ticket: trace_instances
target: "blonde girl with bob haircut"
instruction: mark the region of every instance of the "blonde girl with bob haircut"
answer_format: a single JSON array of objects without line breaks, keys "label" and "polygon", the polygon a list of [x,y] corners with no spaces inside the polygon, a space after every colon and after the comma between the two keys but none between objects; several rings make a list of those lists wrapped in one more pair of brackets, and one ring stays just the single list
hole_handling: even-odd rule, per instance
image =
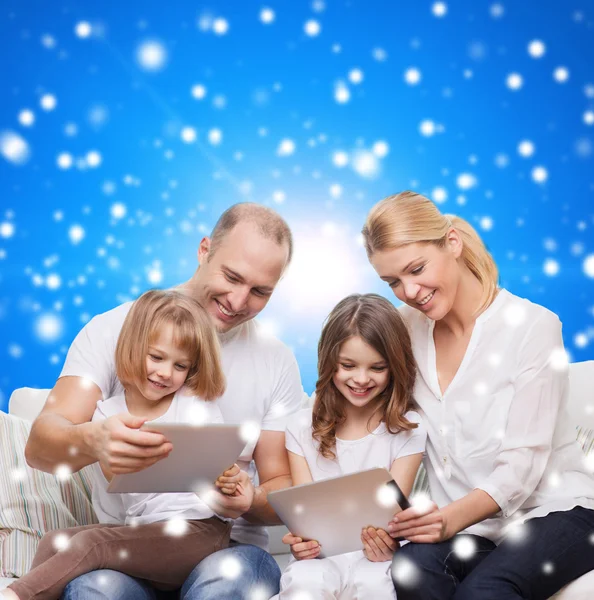
[{"label": "blonde girl with bob haircut", "polygon": [[554,357],[564,356],[560,321],[555,314],[498,286],[498,274],[495,262],[471,224],[456,216],[442,214],[434,203],[419,194],[408,191],[385,198],[371,209],[362,232],[369,261],[404,306],[399,309],[407,324],[418,369],[415,398],[428,433],[425,463],[433,501],[422,510],[417,506],[397,514],[388,528],[391,536],[410,540],[393,558],[392,577],[399,600],[508,600],[524,598],[546,599],[594,567],[594,553],[591,538],[594,527],[594,478],[584,463],[567,410],[568,366]]},{"label": "blonde girl with bob haircut", "polygon": [[[145,581],[142,585],[160,590],[173,590],[180,587],[197,564],[211,554],[228,546],[231,527],[230,521],[219,518],[205,502],[194,493],[122,494],[107,494],[107,485],[112,476],[109,465],[95,463],[90,467],[93,478],[92,502],[100,524],[53,531],[42,538],[30,572],[1,593],[0,597],[23,600],[57,600],[68,583],[80,575],[101,569],[112,569]],[[115,357],[117,374],[125,390],[124,394],[98,402],[93,421],[102,420],[126,412],[144,421],[201,424],[223,422],[216,400],[225,390],[225,381],[221,367],[219,342],[209,316],[196,300],[179,292],[151,290],[142,295],[132,306],[126,317],[117,342]],[[248,476],[236,466],[222,474],[226,480],[216,482],[220,491],[232,495],[240,492],[253,496],[253,486]]]},{"label": "blonde girl with bob haircut", "polygon": [[[313,409],[305,409],[287,426],[286,441],[294,485],[320,480],[381,466],[389,470],[407,496],[410,492],[424,452],[426,433],[414,408],[413,391],[416,367],[406,326],[395,307],[380,295],[368,294],[347,296],[332,310],[324,325],[318,347],[318,378]],[[304,540],[288,533],[282,540],[290,545],[294,560],[281,576],[280,599],[296,599],[305,594],[312,598],[356,598],[360,600],[395,597],[389,571],[392,557],[399,545],[384,531],[368,527],[361,534],[362,551],[316,560],[320,553],[320,545],[314,540]]]}]

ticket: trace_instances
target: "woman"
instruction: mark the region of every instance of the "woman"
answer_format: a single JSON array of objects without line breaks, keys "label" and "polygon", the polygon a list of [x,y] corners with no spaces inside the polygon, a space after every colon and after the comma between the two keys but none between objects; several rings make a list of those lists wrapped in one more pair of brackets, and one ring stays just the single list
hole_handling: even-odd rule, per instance
[{"label": "woman", "polygon": [[390,526],[391,535],[412,541],[396,553],[391,571],[399,600],[440,599],[472,600],[547,599],[566,584],[594,568],[594,479],[586,468],[566,411],[568,375],[559,319],[552,312],[497,287],[498,272],[495,263],[474,229],[461,218],[441,214],[433,203],[417,193],[405,192],[384,199],[371,210],[363,231],[367,254],[374,269],[406,306],[401,309],[408,324],[419,371],[414,395],[428,431],[426,464],[433,502],[421,511],[415,507],[399,513]]}]

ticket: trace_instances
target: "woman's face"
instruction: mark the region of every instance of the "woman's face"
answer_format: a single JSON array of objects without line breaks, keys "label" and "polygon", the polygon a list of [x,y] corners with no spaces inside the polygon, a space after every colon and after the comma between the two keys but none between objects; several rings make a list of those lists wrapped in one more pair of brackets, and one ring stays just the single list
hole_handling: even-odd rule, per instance
[{"label": "woman's face", "polygon": [[461,253],[462,245],[459,236],[455,231],[451,231],[444,249],[433,244],[423,243],[408,244],[395,249],[375,252],[369,260],[382,280],[386,281],[398,299],[410,306],[420,311],[433,320],[440,320],[448,314],[454,304],[461,273],[457,260]]}]

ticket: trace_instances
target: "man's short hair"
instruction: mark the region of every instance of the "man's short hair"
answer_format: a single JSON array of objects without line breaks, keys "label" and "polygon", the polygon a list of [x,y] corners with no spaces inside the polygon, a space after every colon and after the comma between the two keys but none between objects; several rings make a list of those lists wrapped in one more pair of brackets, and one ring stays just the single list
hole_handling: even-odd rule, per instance
[{"label": "man's short hair", "polygon": [[291,232],[287,223],[277,212],[270,208],[254,203],[245,203],[234,204],[222,214],[215,226],[210,237],[211,241],[209,257],[212,257],[226,235],[240,222],[252,222],[264,238],[272,240],[280,246],[288,245],[288,256],[287,265],[291,262],[293,251],[293,241]]}]

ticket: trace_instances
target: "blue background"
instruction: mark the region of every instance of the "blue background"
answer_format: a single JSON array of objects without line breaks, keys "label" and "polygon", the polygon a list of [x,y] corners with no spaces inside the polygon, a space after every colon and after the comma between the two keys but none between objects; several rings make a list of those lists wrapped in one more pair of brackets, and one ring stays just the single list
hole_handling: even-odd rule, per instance
[{"label": "blue background", "polygon": [[[391,292],[373,275],[360,244],[359,231],[369,208],[385,195],[411,188],[442,201],[441,209],[466,217],[477,227],[499,264],[502,284],[513,292],[544,305],[560,315],[571,360],[594,359],[593,113],[594,101],[594,8],[587,2],[447,2],[443,16],[433,2],[361,1],[265,2],[57,2],[3,0],[0,12],[2,79],[0,126],[0,406],[5,411],[10,393],[19,386],[52,387],[72,339],[89,318],[154,286],[167,287],[189,278],[196,267],[196,248],[225,208],[238,201],[257,201],[274,207],[290,222],[296,237],[295,263],[261,317],[265,325],[295,349],[307,392],[315,384],[315,349],[322,320],[337,300],[353,291]],[[144,42],[156,42],[168,58],[159,68],[147,68],[138,53]],[[544,42],[545,54],[535,59],[527,49],[533,39]],[[521,89],[511,89],[505,81],[512,72],[522,76]],[[533,142],[534,154],[525,157],[517,149],[522,140]],[[185,126],[193,128],[198,139],[187,144],[180,134]],[[285,138],[294,142],[294,152],[279,156],[279,147]],[[34,112],[34,124],[24,125],[18,117],[25,108]],[[307,35],[304,24],[311,19],[320,25],[319,35]],[[46,93],[58,100],[53,111],[40,106]],[[266,6],[274,11],[274,21],[264,24],[259,15]],[[65,152],[73,159],[70,168],[60,168],[57,158]],[[546,168],[547,181],[534,181],[533,168]],[[345,152],[349,163],[341,167],[334,162],[336,152]],[[421,81],[410,83],[404,74],[417,68]],[[553,73],[564,66],[570,76],[560,83]],[[204,98],[193,97],[192,88],[200,83],[206,90]],[[223,133],[219,144],[208,141],[213,128]],[[76,35],[82,21],[90,24],[89,36]],[[361,70],[362,82],[348,78],[353,69]],[[88,152],[99,152],[100,164],[88,161]],[[82,238],[71,237],[78,225]]]}]

